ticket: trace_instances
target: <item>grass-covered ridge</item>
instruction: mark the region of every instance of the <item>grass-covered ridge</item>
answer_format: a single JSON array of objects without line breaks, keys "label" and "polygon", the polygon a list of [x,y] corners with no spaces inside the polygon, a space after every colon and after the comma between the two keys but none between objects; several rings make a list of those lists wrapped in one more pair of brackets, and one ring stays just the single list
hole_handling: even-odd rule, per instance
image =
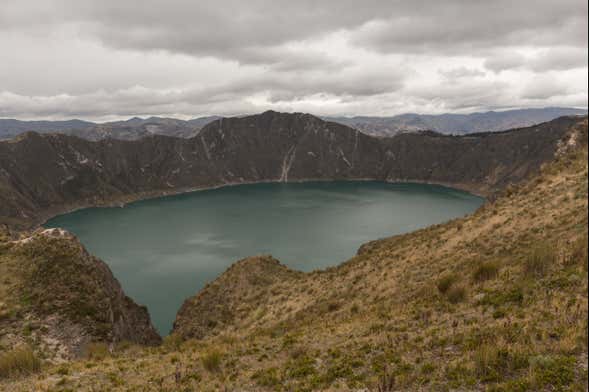
[{"label": "grass-covered ridge", "polygon": [[[11,237],[4,230],[0,246],[0,344],[0,359],[10,362],[12,358],[20,358],[23,350],[32,351],[32,355],[47,361],[58,361],[77,357],[93,342],[115,344],[123,340],[130,340],[144,344],[156,344],[161,340],[151,325],[147,311],[127,297],[105,263],[89,254],[74,237],[58,229],[48,229],[22,235],[20,239]],[[3,374],[15,374],[13,370]]]},{"label": "grass-covered ridge", "polygon": [[[471,216],[403,235],[368,243],[351,259],[337,268],[306,274],[289,271],[267,258],[244,259],[186,304],[176,323],[177,333],[167,338],[161,347],[147,348],[120,342],[112,352],[96,346],[84,359],[56,365],[45,364],[38,375],[10,379],[0,386],[7,390],[41,390],[294,391],[396,390],[583,391],[587,389],[587,122],[577,135],[564,144],[555,161],[545,166],[539,175],[504,192]],[[202,320],[194,310],[206,304],[211,311]]]}]

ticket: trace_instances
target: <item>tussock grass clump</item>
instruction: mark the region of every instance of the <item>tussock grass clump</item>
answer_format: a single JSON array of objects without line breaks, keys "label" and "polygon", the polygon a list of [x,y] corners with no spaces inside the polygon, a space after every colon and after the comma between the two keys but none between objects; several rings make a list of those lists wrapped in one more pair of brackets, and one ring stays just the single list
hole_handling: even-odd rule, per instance
[{"label": "tussock grass clump", "polygon": [[489,280],[494,279],[498,274],[500,268],[498,262],[483,262],[476,268],[473,274],[473,281],[480,283]]},{"label": "tussock grass clump", "polygon": [[445,294],[446,294],[451,287],[456,283],[458,279],[457,275],[453,274],[447,274],[443,276],[437,281],[436,285],[440,293]]},{"label": "tussock grass clump", "polygon": [[525,296],[523,287],[518,286],[514,286],[516,287],[501,289],[503,290],[488,291],[483,299],[479,301],[479,305],[490,305],[498,307],[509,304],[513,304],[520,305],[524,302]]},{"label": "tussock grass clump", "polygon": [[529,363],[527,354],[516,350],[509,350],[505,348],[501,348],[491,345],[482,345],[474,354],[475,372],[478,378],[483,382],[500,381],[517,371],[528,367]]},{"label": "tussock grass clump", "polygon": [[538,356],[531,359],[531,367],[533,378],[533,382],[538,389],[559,390],[564,390],[575,381],[576,361],[575,357],[561,356]]},{"label": "tussock grass clump", "polygon": [[41,363],[32,350],[28,347],[21,347],[5,353],[0,354],[0,379],[5,378],[9,378],[26,375],[29,375],[40,371]]},{"label": "tussock grass clump", "polygon": [[169,351],[173,351],[178,350],[181,346],[183,342],[182,338],[179,334],[175,334],[173,333],[169,335],[165,337],[164,337],[162,346],[165,350]]},{"label": "tussock grass clump", "polygon": [[578,265],[582,265],[586,271],[588,268],[588,237],[586,233],[585,235],[577,240],[572,246],[570,257],[565,261],[565,266]]},{"label": "tussock grass clump", "polygon": [[105,343],[99,342],[94,342],[90,343],[85,347],[84,352],[85,357],[90,359],[97,360],[101,360],[111,355],[108,347]]},{"label": "tussock grass clump", "polygon": [[280,386],[281,381],[279,371],[276,367],[265,369],[261,369],[257,371],[253,374],[251,378],[260,386],[267,387],[275,387]]},{"label": "tussock grass clump", "polygon": [[449,289],[446,294],[448,301],[454,304],[460,303],[465,301],[467,296],[467,292],[465,287],[461,286],[454,286]]},{"label": "tussock grass clump", "polygon": [[212,350],[205,353],[201,359],[202,364],[205,369],[210,372],[219,372],[221,367],[222,354],[218,351]]},{"label": "tussock grass clump", "polygon": [[526,277],[533,278],[543,278],[547,273],[551,265],[555,264],[556,260],[556,254],[553,248],[546,244],[542,244],[535,247],[530,255],[526,259],[524,263],[524,273]]}]

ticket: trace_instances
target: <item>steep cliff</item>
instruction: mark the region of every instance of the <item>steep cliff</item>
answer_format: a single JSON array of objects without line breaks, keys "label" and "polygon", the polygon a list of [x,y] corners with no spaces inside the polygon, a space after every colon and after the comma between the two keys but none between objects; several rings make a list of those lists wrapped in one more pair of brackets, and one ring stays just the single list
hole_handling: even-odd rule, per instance
[{"label": "steep cliff", "polygon": [[142,198],[226,184],[265,181],[292,181],[308,179],[370,179],[388,181],[411,181],[441,183],[488,195],[510,183],[524,178],[553,156],[561,139],[584,119],[565,117],[533,127],[498,133],[478,134],[460,137],[446,136],[430,132],[400,135],[389,139],[371,137],[342,125],[323,121],[310,115],[267,112],[260,115],[238,118],[220,119],[208,125],[196,136],[190,139],[154,136],[135,141],[107,140],[92,142],[69,136],[28,133],[10,141],[0,142],[0,222],[19,227],[33,226],[56,214],[80,207],[126,202]]}]

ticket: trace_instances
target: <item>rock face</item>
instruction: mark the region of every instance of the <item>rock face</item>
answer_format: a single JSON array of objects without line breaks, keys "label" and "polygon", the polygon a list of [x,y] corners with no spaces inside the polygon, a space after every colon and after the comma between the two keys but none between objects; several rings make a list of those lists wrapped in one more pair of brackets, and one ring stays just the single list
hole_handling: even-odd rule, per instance
[{"label": "rock face", "polygon": [[487,195],[511,182],[517,182],[554,156],[558,143],[574,127],[587,118],[565,117],[533,127],[497,133],[486,133],[464,136],[446,136],[430,132],[402,134],[392,138],[376,138],[339,124],[328,122],[307,114],[289,114],[266,112],[260,115],[238,118],[220,119],[208,125],[195,137],[189,139],[153,136],[134,141],[104,140],[93,142],[70,136],[28,133],[9,141],[0,142],[0,222],[19,227],[33,226],[56,214],[81,207],[122,203],[142,198],[226,184],[266,181],[294,181],[308,179],[369,179],[387,181],[413,181],[445,184]]},{"label": "rock face", "polygon": [[[38,230],[29,237],[2,244],[0,251],[0,262],[5,265],[11,265],[16,271],[11,278],[16,278],[15,288],[9,291],[10,295],[15,296],[13,303],[16,307],[15,313],[20,314],[16,321],[27,320],[30,329],[34,330],[40,340],[56,342],[69,357],[81,354],[87,344],[93,341],[111,343],[126,341],[146,345],[158,344],[161,340],[151,323],[147,309],[138,305],[126,295],[108,267],[104,262],[90,255],[74,236],[60,229]],[[49,351],[56,351],[53,346]]]}]

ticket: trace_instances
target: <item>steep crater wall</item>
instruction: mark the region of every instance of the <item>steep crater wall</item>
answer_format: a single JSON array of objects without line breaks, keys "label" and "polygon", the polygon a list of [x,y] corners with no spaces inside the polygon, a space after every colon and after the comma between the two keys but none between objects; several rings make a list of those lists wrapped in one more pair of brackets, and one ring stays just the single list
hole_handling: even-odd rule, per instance
[{"label": "steep crater wall", "polygon": [[0,223],[22,228],[38,225],[52,216],[82,207],[118,204],[138,199],[227,184],[272,181],[368,179],[386,181],[407,181],[437,183],[456,187],[483,195],[489,195],[511,182],[518,182],[554,156],[558,144],[574,125],[584,120],[577,117],[565,117],[532,127],[498,133],[487,133],[464,136],[446,136],[430,132],[404,134],[391,138],[375,138],[339,124],[324,121],[311,115],[267,112],[259,115],[240,118],[221,119],[208,125],[196,136],[190,139],[155,136],[135,141],[107,140],[93,142],[65,135],[43,135],[29,133],[10,141],[0,142]]}]

